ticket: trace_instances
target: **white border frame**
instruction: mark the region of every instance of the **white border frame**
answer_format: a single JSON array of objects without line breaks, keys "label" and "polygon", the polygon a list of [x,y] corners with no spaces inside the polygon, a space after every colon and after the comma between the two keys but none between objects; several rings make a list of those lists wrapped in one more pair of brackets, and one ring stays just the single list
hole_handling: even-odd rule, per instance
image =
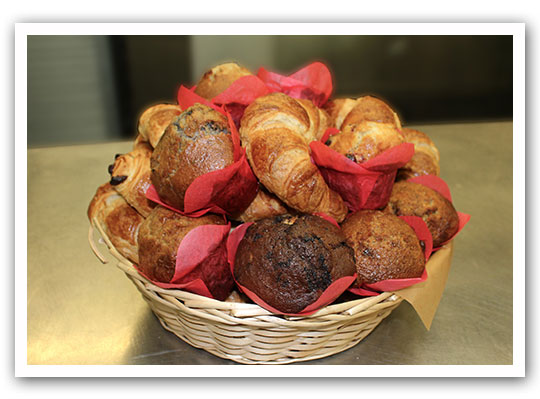
[{"label": "white border frame", "polygon": [[[68,23],[56,24],[24,23],[15,25],[15,264],[15,375],[19,377],[57,377],[61,376],[128,377],[156,376],[163,377],[343,377],[419,377],[525,377],[525,180],[525,24],[521,23],[267,23],[154,23],[147,24],[133,23],[88,23],[80,24]],[[26,72],[26,36],[43,35],[281,35],[311,34],[342,35],[513,35],[514,78],[513,97],[514,116],[513,121],[513,193],[513,231],[514,235],[513,268],[513,365],[449,366],[375,366],[371,365],[321,366],[299,364],[278,366],[199,366],[195,365],[149,366],[44,366],[27,364],[27,290],[26,251],[27,201]]]}]

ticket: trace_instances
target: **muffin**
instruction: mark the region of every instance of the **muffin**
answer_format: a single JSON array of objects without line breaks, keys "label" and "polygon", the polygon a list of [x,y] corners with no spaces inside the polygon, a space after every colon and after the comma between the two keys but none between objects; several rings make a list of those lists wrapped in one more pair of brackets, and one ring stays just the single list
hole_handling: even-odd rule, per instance
[{"label": "muffin", "polygon": [[237,250],[234,269],[234,275],[238,283],[253,292],[269,305],[283,313],[297,313],[317,300],[321,295],[334,281],[346,276],[352,276],[355,272],[353,253],[340,229],[328,221],[314,215],[304,215],[300,216],[280,216],[257,221],[249,227]]},{"label": "muffin", "polygon": [[[138,233],[139,253],[139,268],[150,280],[166,283],[170,282],[174,275],[175,271],[178,247],[186,235],[196,227],[204,225],[222,225],[226,224],[223,218],[217,215],[208,214],[198,218],[183,216],[164,207],[158,205],[141,225]],[[218,266],[206,267],[203,263],[182,278],[181,282],[187,282],[199,278],[203,280],[214,298],[221,300],[225,299],[231,292],[234,283],[225,255],[223,261]],[[218,249],[217,254],[221,250],[226,252],[225,243],[222,248]],[[215,260],[207,258],[204,262],[215,262]]]},{"label": "muffin", "polygon": [[228,122],[225,116],[209,107],[197,103],[178,116],[168,127],[154,150],[151,159],[151,180],[160,198],[166,203],[179,210],[184,211],[184,201],[186,190],[196,178],[207,173],[225,168],[234,162],[234,150],[230,132],[228,128]]},{"label": "muffin", "polygon": [[422,218],[426,224],[433,238],[433,246],[438,247],[442,244],[447,241],[458,231],[459,225],[459,217],[452,203],[439,193],[432,189],[423,185],[407,181],[399,181],[394,184],[390,198],[385,211],[396,215],[411,216],[417,216]]},{"label": "muffin", "polygon": [[197,84],[194,92],[205,99],[210,100],[223,92],[233,83],[241,77],[252,75],[249,70],[235,63],[224,63],[214,67],[205,73],[201,78]]},{"label": "muffin", "polygon": [[354,252],[359,286],[363,283],[372,283],[389,279],[415,278],[422,275],[425,265],[425,256],[421,245],[413,229],[404,221],[395,215],[376,210],[363,210],[349,215],[341,225],[347,243],[353,248]]}]

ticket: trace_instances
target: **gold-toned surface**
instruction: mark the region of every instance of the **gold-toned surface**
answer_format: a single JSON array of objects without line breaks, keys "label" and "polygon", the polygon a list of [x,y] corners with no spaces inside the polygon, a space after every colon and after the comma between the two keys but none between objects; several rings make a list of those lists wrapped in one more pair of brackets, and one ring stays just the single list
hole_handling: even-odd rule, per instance
[{"label": "gold-toned surface", "polygon": [[[163,328],[135,287],[115,265],[116,261],[103,246],[102,253],[110,263],[102,265],[88,244],[87,206],[98,186],[108,180],[107,165],[111,163],[115,154],[130,151],[132,142],[104,144],[28,149],[28,310],[27,331],[28,364],[236,364],[190,346]],[[512,364],[512,122],[488,123],[414,126],[429,135],[441,151],[441,176],[449,183],[457,210],[472,214],[472,219],[455,241],[454,259],[445,291],[429,332],[424,327],[411,306],[404,302],[365,339],[348,351],[304,364]]]}]

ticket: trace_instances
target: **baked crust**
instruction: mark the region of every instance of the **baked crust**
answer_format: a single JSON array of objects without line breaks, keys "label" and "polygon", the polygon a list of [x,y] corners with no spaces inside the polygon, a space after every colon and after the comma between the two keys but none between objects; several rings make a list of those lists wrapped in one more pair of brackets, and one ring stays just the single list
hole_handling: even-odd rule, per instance
[{"label": "baked crust", "polygon": [[237,250],[234,272],[236,280],[242,285],[252,291],[271,306],[285,313],[296,313],[317,300],[331,283],[344,276],[352,276],[355,271],[353,251],[345,242],[345,238],[338,227],[319,217],[310,215],[284,216],[258,221],[249,227]]},{"label": "baked crust", "polygon": [[137,239],[138,231],[144,219],[134,208],[129,205],[121,195],[117,193],[109,183],[105,183],[98,188],[88,207],[87,214],[90,221],[93,225],[97,221],[118,252],[128,259],[135,263],[138,263],[138,243]]},{"label": "baked crust", "polygon": [[349,215],[341,225],[344,234],[348,243],[354,250],[358,283],[374,283],[382,280],[421,277],[425,266],[425,257],[420,243],[414,231],[407,223],[391,213],[385,213],[381,211],[363,210]]},{"label": "baked crust", "polygon": [[226,63],[215,66],[204,74],[196,85],[195,93],[204,98],[210,100],[223,92],[236,80],[244,76],[252,75],[252,73],[247,69],[235,63]]},{"label": "baked crust", "polygon": [[260,97],[247,107],[241,122],[240,134],[250,164],[254,173],[262,184],[288,206],[303,213],[312,213],[321,212],[327,214],[340,222],[346,216],[347,209],[340,196],[329,188],[317,168],[311,161],[309,143],[320,138],[327,128],[328,118],[324,111],[317,108],[309,100],[297,100],[281,93],[274,93]]},{"label": "baked crust", "polygon": [[150,144],[154,149],[168,126],[181,112],[180,106],[176,104],[156,104],[146,109],[141,115],[138,122],[138,131]]},{"label": "baked crust", "polygon": [[439,152],[433,141],[424,133],[415,129],[403,128],[402,131],[404,138],[406,142],[414,144],[415,152],[412,158],[408,163],[398,170],[397,180],[406,180],[416,176],[427,175],[432,175],[439,176],[440,172],[440,168],[439,164],[440,158]]},{"label": "baked crust", "polygon": [[401,181],[394,184],[390,198],[385,210],[396,215],[411,216],[417,216],[423,219],[431,233],[434,247],[438,247],[452,237],[457,231],[459,227],[459,217],[452,203],[435,190],[420,184],[406,181]]},{"label": "baked crust", "polygon": [[163,201],[179,210],[183,210],[185,193],[190,184],[198,177],[210,172],[223,169],[234,162],[234,151],[227,120],[222,114],[205,105],[197,103],[178,116],[168,127],[165,133],[153,152],[151,159],[151,179],[160,197]]},{"label": "baked crust", "polygon": [[146,191],[151,184],[150,161],[152,153],[152,149],[148,143],[139,142],[135,149],[128,153],[124,154],[117,154],[113,163],[110,165],[108,170],[111,176],[110,183],[117,192],[133,207],[144,217],[148,216],[155,204],[146,198]]},{"label": "baked crust", "polygon": [[330,137],[329,147],[359,164],[376,156],[386,150],[403,143],[404,138],[400,131],[401,123],[397,114],[392,110],[390,106],[381,100],[371,96],[366,96],[356,99],[338,99],[331,102],[327,107],[332,125],[342,131],[338,134]]}]

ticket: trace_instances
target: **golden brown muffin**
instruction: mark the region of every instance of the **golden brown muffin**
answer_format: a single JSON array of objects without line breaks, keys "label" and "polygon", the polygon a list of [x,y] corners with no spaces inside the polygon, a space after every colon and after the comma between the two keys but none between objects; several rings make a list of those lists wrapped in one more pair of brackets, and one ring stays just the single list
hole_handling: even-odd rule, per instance
[{"label": "golden brown muffin", "polygon": [[459,217],[452,203],[436,191],[421,184],[405,181],[401,181],[394,184],[390,198],[385,210],[396,215],[411,216],[417,216],[422,218],[426,224],[433,238],[433,246],[437,247],[448,240],[457,232],[459,225]]},{"label": "golden brown muffin", "polygon": [[298,313],[307,306],[316,301],[331,283],[345,276],[352,276],[355,271],[353,251],[345,242],[345,238],[338,227],[319,217],[311,215],[301,216],[281,216],[256,222],[247,229],[246,233],[237,250],[234,271],[237,282],[252,291],[269,305],[284,313]]},{"label": "golden brown muffin", "polygon": [[338,99],[331,102],[326,108],[330,116],[330,120],[333,126],[341,130],[339,134],[330,137],[329,147],[359,164],[378,155],[388,149],[403,143],[404,139],[400,131],[401,124],[396,113],[383,101],[371,96],[365,96],[357,99]]},{"label": "golden brown muffin", "polygon": [[249,70],[235,63],[225,63],[216,66],[205,73],[197,84],[195,91],[195,93],[204,98],[210,100],[223,92],[236,80],[244,76],[252,75]]},{"label": "golden brown muffin", "polygon": [[139,229],[144,219],[135,209],[128,204],[122,196],[117,193],[109,183],[105,183],[98,188],[89,205],[87,213],[90,221],[93,225],[98,223],[118,252],[126,258],[138,264],[138,248],[137,237]]},{"label": "golden brown muffin", "polygon": [[[183,239],[190,231],[199,226],[206,225],[222,225],[226,224],[223,218],[217,215],[208,214],[202,217],[194,218],[184,216],[158,205],[140,227],[138,236],[139,248],[139,266],[142,272],[152,280],[167,283],[174,277],[178,248]],[[184,277],[183,281],[189,281],[200,278],[205,282],[209,290],[216,299],[223,300],[229,295],[232,289],[233,281],[228,264],[224,264],[223,267],[211,269],[207,268],[197,268]]]},{"label": "golden brown muffin", "polygon": [[158,194],[163,201],[179,210],[183,210],[185,193],[190,184],[198,177],[207,173],[225,168],[234,162],[234,149],[226,117],[209,107],[197,103],[185,111],[170,124],[153,152],[151,159],[151,180],[155,187]]},{"label": "golden brown muffin", "polygon": [[425,266],[425,257],[420,243],[413,229],[404,221],[392,214],[371,210],[362,210],[348,216],[341,226],[347,242],[354,250],[359,286],[362,282],[373,283],[384,280],[421,277]]},{"label": "golden brown muffin", "polygon": [[155,204],[148,200],[145,195],[146,191],[151,184],[150,173],[150,158],[152,153],[152,149],[148,143],[139,142],[137,146],[129,153],[116,155],[113,164],[109,165],[108,170],[111,176],[110,183],[119,194],[144,217],[148,216]]},{"label": "golden brown muffin", "polygon": [[141,115],[138,122],[138,131],[150,144],[154,149],[168,126],[181,112],[179,105],[175,104],[157,104],[146,109]]},{"label": "golden brown muffin", "polygon": [[398,170],[397,179],[395,180],[406,180],[416,176],[427,175],[432,175],[439,176],[440,170],[439,163],[440,157],[439,152],[433,141],[424,133],[410,128],[403,128],[402,133],[406,142],[414,144],[415,152],[412,158],[408,163]]}]

